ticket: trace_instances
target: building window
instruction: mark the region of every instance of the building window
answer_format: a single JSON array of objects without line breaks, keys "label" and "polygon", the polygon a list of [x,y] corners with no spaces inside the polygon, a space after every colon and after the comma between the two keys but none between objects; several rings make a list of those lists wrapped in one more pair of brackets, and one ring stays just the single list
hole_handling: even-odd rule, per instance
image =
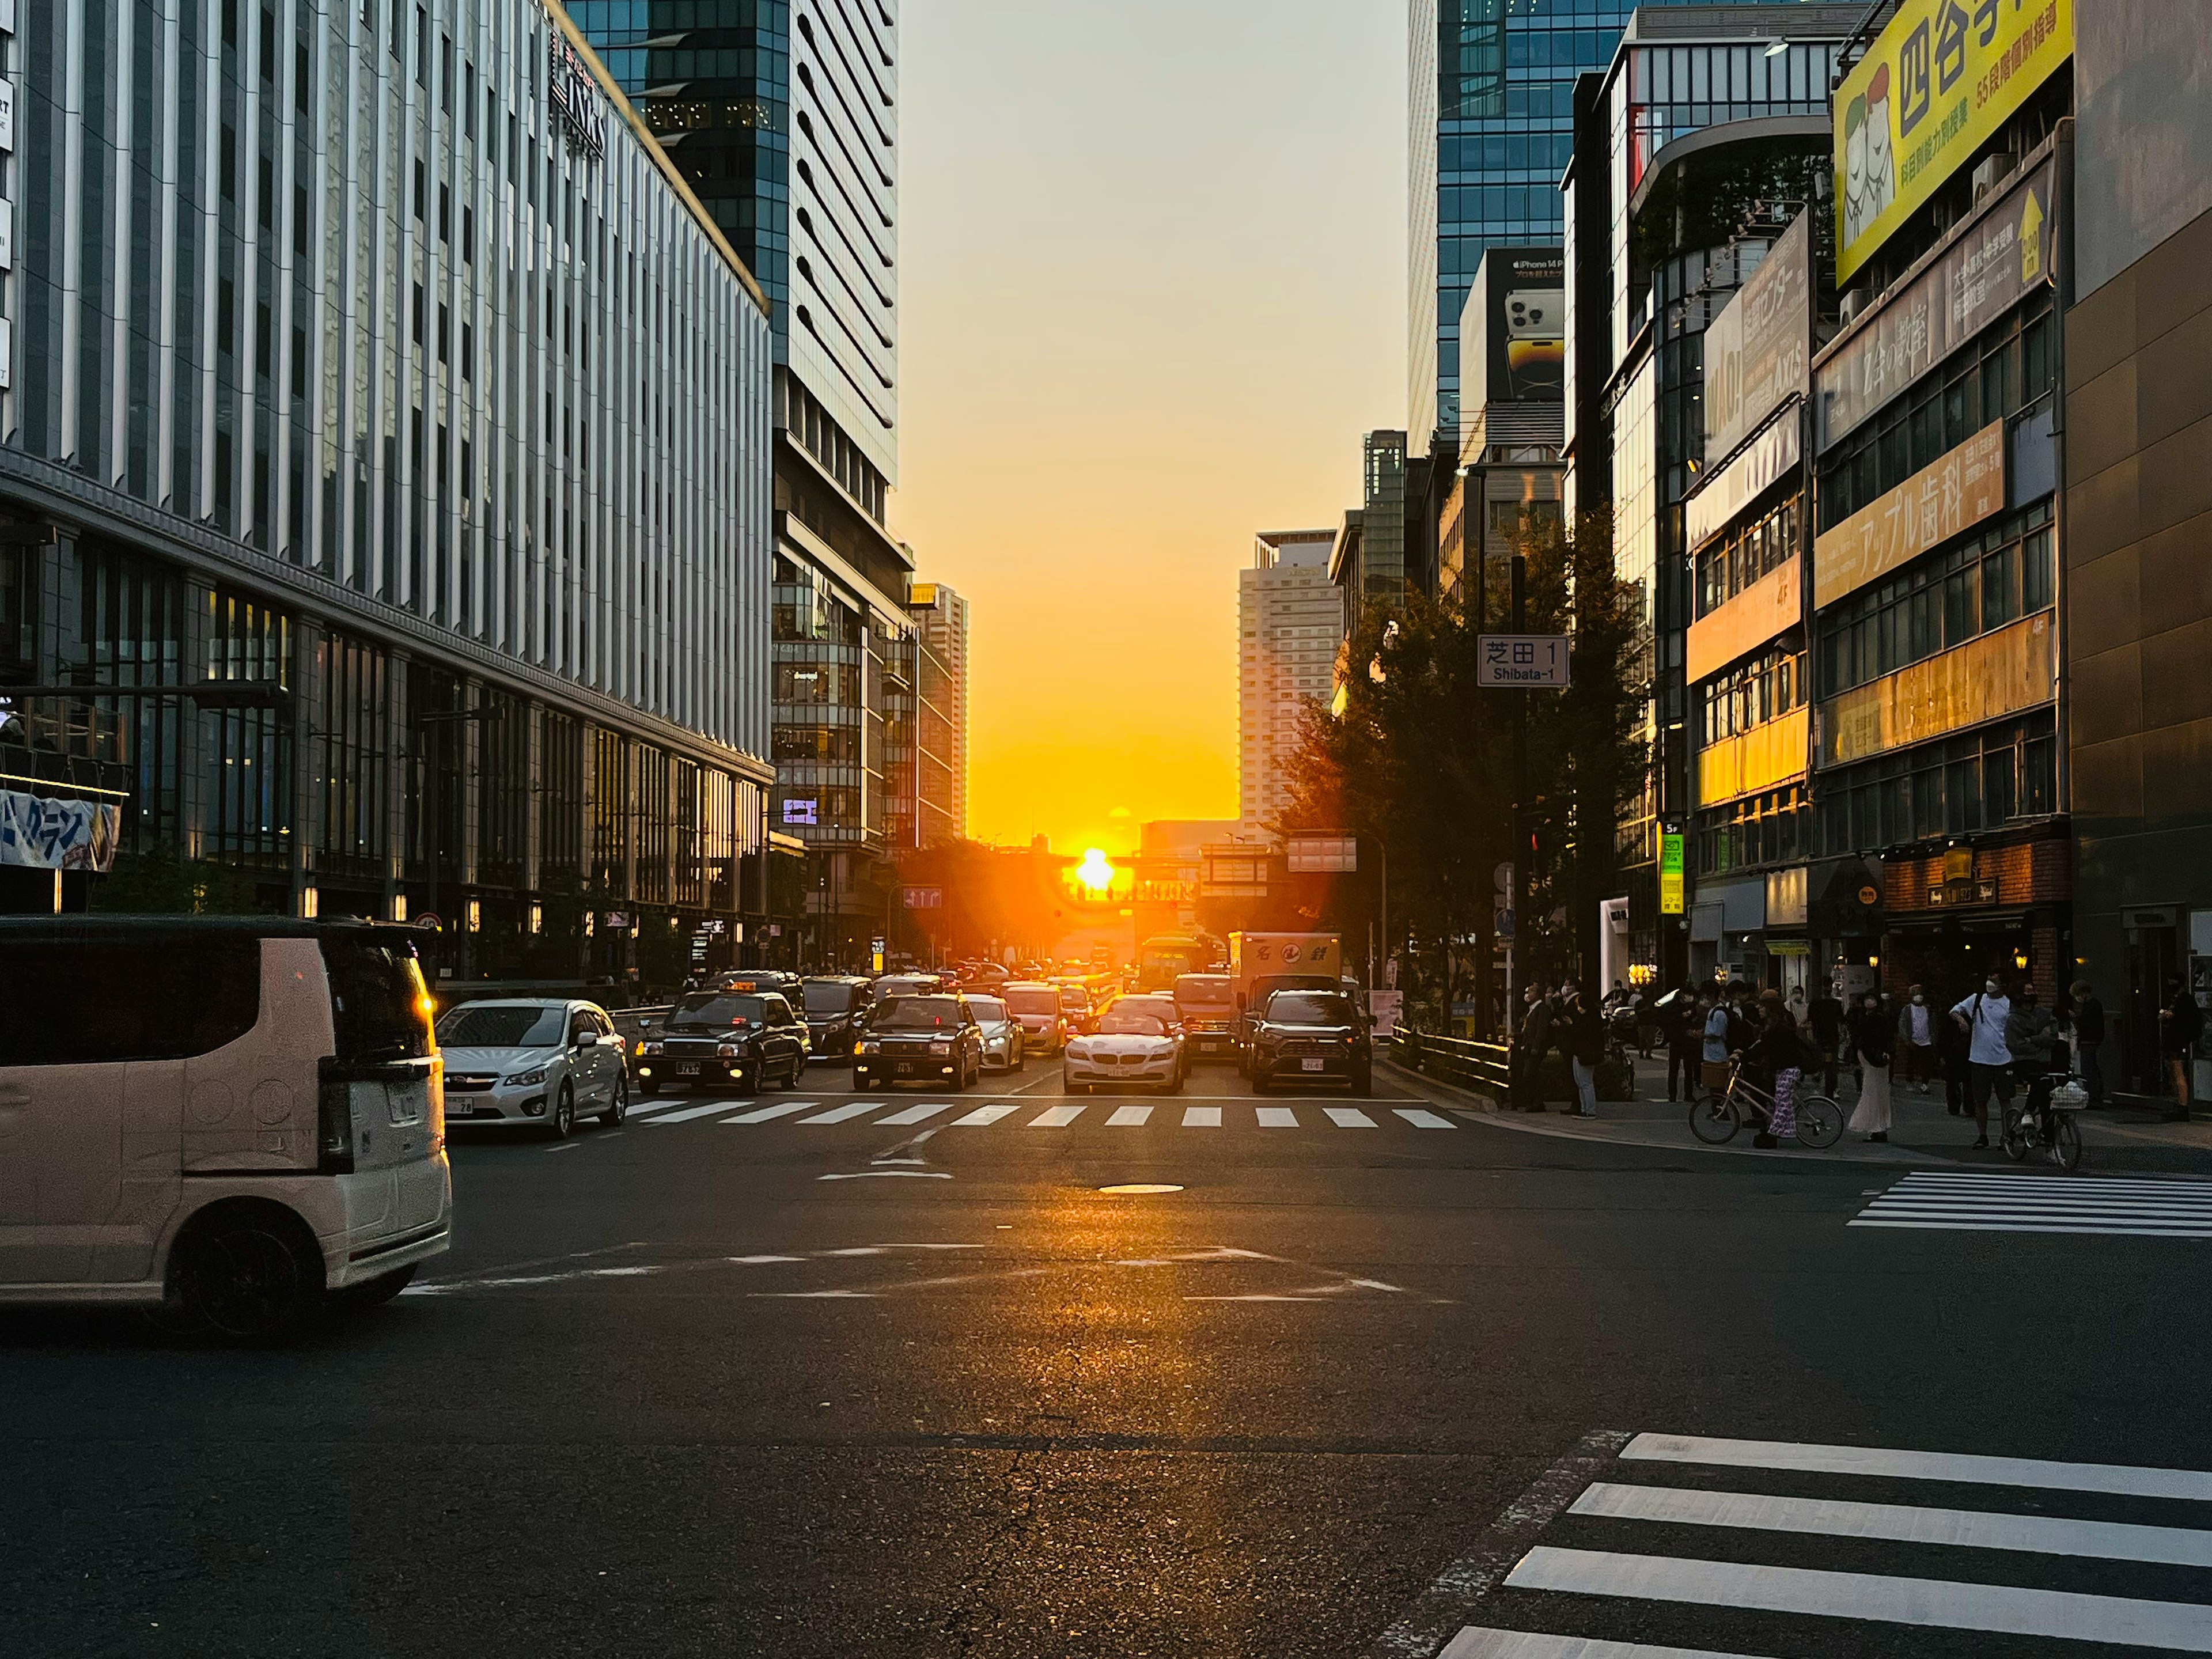
[{"label": "building window", "polygon": [[1753,521],[1705,545],[1697,555],[1697,615],[1706,616],[1788,561],[1797,551],[1802,493],[1795,494]]},{"label": "building window", "polygon": [[2056,810],[2056,716],[2047,711],[2021,720],[1911,748],[1821,775],[1816,782],[1820,851],[1828,856],[1877,851],[1923,841],[2000,829],[2008,822],[2047,816]]}]

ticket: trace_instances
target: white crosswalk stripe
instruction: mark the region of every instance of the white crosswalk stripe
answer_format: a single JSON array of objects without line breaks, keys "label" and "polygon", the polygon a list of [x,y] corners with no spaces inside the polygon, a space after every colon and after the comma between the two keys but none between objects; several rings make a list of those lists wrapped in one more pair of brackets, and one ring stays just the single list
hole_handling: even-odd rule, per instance
[{"label": "white crosswalk stripe", "polygon": [[[1825,1630],[1795,1624],[1786,1650],[1851,1653],[1874,1646],[1873,1629],[1947,1631],[1945,1653],[1983,1651],[1973,1638],[1999,1638],[2010,1656],[2081,1641],[2172,1651],[2212,1652],[2212,1599],[2198,1573],[2212,1565],[2212,1472],[1900,1449],[1643,1434],[1595,1468],[1621,1478],[1589,1480],[1523,1553],[1441,1652],[1440,1659],[1759,1659],[1746,1635],[1770,1614],[1828,1623]],[[1960,1487],[1991,1489],[1991,1508],[1912,1504],[1918,1482],[1955,1501]],[[2126,1564],[2129,1595],[2108,1594],[2093,1575],[2099,1564]],[[1852,1571],[1825,1565],[1821,1540],[1850,1540]],[[2124,1499],[2148,1500],[2141,1520],[2115,1518],[2112,1505]],[[1711,1485],[1673,1485],[1660,1479],[1676,1470]],[[1784,1494],[1755,1488],[1786,1479],[1796,1488]],[[1668,1638],[1682,1645],[1644,1645],[1630,1636]],[[1547,1541],[1559,1525],[1574,1530],[1563,1542]],[[2067,1512],[2082,1504],[2103,1505],[2100,1514]],[[1839,1484],[1833,1493],[1807,1490],[1824,1480]],[[1793,1552],[1817,1565],[1770,1559]]]},{"label": "white crosswalk stripe", "polygon": [[633,1106],[631,1116],[647,1125],[680,1125],[710,1119],[730,1126],[790,1125],[822,1127],[902,1128],[937,1122],[946,1127],[1146,1127],[1161,1131],[1209,1129],[1379,1129],[1457,1130],[1463,1126],[1423,1106],[1391,1106],[1380,1112],[1359,1106],[1329,1104],[1315,1110],[1276,1104],[1204,1103],[1163,1106],[1145,1101],[1088,1103],[1047,1097],[982,1102],[921,1101],[902,1105],[892,1101],[766,1100],[753,1103],[734,1097],[704,1100],[678,1095]]},{"label": "white crosswalk stripe", "polygon": [[2212,1238],[2212,1182],[2000,1174],[1971,1172],[1911,1173],[1873,1200],[1849,1224],[1856,1228],[2085,1234]]}]

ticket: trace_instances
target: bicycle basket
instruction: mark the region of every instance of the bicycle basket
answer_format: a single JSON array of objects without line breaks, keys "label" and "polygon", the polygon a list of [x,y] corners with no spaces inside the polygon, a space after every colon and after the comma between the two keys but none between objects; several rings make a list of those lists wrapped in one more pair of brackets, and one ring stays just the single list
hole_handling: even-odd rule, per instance
[{"label": "bicycle basket", "polygon": [[2079,1111],[2086,1109],[2088,1100],[2087,1091],[2080,1082],[2070,1081],[2053,1090],[2050,1098],[2050,1104],[2052,1109],[2063,1111]]}]

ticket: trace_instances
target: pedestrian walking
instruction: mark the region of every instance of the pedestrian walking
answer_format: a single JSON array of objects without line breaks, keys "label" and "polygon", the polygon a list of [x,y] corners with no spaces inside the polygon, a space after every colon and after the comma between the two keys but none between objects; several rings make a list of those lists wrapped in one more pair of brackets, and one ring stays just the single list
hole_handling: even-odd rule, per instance
[{"label": "pedestrian walking", "polygon": [[1845,1022],[1844,1006],[1830,985],[1810,1002],[1808,1018],[1813,1044],[1819,1051],[1822,1066],[1825,1092],[1832,1097],[1837,1089],[1840,1056],[1844,1043]]},{"label": "pedestrian walking", "polygon": [[2090,1109],[2102,1106],[2105,1091],[2100,1049],[2108,1034],[2106,1013],[2090,981],[2080,979],[2072,985],[2075,1054]]},{"label": "pedestrian walking", "polygon": [[1671,1103],[1678,1099],[1694,1103],[1698,1098],[1706,1005],[1687,981],[1671,998],[1664,1012],[1669,1055],[1668,1098]]},{"label": "pedestrian walking", "polygon": [[1938,1033],[1923,987],[1916,983],[1910,988],[1909,1001],[1900,1013],[1896,1054],[1906,1081],[1917,1079],[1917,1091],[1925,1094],[1936,1071]]},{"label": "pedestrian walking", "polygon": [[1957,1027],[1967,1038],[1968,1094],[1978,1131],[1975,1149],[1988,1147],[1989,1104],[1993,1093],[2008,1107],[2012,1097],[2011,1081],[2014,1058],[2003,1035],[2013,1008],[2000,979],[1992,975],[1979,993],[1958,1003],[1950,1012]]},{"label": "pedestrian walking", "polygon": [[1542,1060],[1551,1044],[1552,1006],[1540,988],[1533,983],[1523,988],[1523,1014],[1509,1053],[1510,1104],[1520,1109],[1541,1113],[1545,1109],[1542,1095]]},{"label": "pedestrian walking", "polygon": [[1560,1032],[1560,1045],[1568,1060],[1577,1097],[1577,1113],[1586,1119],[1596,1117],[1595,1070],[1603,1056],[1605,1043],[1604,1020],[1571,981],[1561,988],[1565,1012],[1564,1026]]},{"label": "pedestrian walking", "polygon": [[1878,993],[1869,990],[1847,1018],[1860,1071],[1860,1098],[1847,1127],[1874,1143],[1887,1143],[1893,1119],[1891,1066],[1898,1024],[1883,1007]]},{"label": "pedestrian walking", "polygon": [[1717,994],[1698,1000],[1703,1012],[1701,1047],[1701,1081],[1707,1095],[1717,1100],[1729,1087],[1731,1054],[1737,1048],[1731,1041],[1731,1015],[1725,995]]},{"label": "pedestrian walking", "polygon": [[2167,1068],[2179,1115],[2186,1120],[2193,1106],[2192,1073],[2195,1046],[2203,1027],[2203,1013],[2185,982],[2177,975],[2170,982],[2171,999],[2160,1013],[2160,1049]]}]

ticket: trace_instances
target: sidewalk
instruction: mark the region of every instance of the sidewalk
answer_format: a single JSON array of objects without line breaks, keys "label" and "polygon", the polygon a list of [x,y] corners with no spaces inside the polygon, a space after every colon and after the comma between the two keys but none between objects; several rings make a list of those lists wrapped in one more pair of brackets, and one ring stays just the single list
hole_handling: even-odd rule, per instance
[{"label": "sidewalk", "polygon": [[[1627,1102],[1601,1102],[1596,1119],[1575,1117],[1557,1100],[1541,1115],[1504,1110],[1486,1097],[1467,1094],[1431,1078],[1419,1077],[1420,1085],[1451,1096],[1461,1109],[1479,1111],[1494,1127],[1557,1138],[1674,1151],[1696,1150],[1769,1158],[1812,1158],[1875,1164],[1984,1164],[2014,1168],[1996,1143],[1996,1113],[1992,1105],[1991,1147],[1976,1151],[1974,1118],[1948,1116],[1941,1084],[1924,1095],[1907,1087],[1893,1087],[1891,1140],[1872,1145],[1848,1129],[1836,1146],[1822,1152],[1798,1147],[1754,1149],[1747,1132],[1718,1149],[1696,1140],[1688,1128],[1686,1104],[1666,1100],[1667,1062],[1634,1056],[1638,1099]],[[2212,1170],[2212,1121],[2166,1121],[2151,1113],[2120,1107],[2080,1114],[2087,1170]],[[1835,1096],[1848,1121],[1857,1103],[1858,1085],[1853,1068],[1841,1069]],[[1417,1075],[1393,1065],[1401,1077],[1413,1081]],[[2026,1168],[2048,1167],[2031,1155]]]}]

